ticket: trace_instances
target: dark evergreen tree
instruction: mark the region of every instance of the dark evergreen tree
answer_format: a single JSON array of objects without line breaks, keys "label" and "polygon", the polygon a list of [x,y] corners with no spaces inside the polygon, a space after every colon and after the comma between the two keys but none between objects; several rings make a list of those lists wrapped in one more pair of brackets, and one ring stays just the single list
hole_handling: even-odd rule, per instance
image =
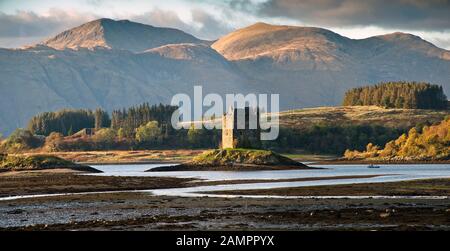
[{"label": "dark evergreen tree", "polygon": [[115,110],[112,112],[111,125],[112,129],[117,129],[121,128],[127,137],[133,137],[136,128],[140,126],[144,125],[151,121],[157,121],[159,126],[165,129],[164,133],[170,134],[172,128],[170,125],[170,121],[172,114],[178,107],[173,106],[160,104],[158,105],[149,105],[149,103],[145,103],[140,105],[131,107],[127,109]]},{"label": "dark evergreen tree", "polygon": [[343,102],[343,106],[368,105],[375,105],[390,108],[423,109],[447,109],[448,103],[447,98],[443,91],[442,86],[434,85],[428,83],[408,82],[388,82],[384,83],[381,83],[374,86],[369,86],[354,88],[346,92]]},{"label": "dark evergreen tree", "polygon": [[30,119],[28,123],[28,128],[33,134],[42,135],[48,136],[51,132],[58,132],[66,136],[71,133],[75,133],[84,128],[93,128],[94,126],[95,118],[94,113],[90,110],[86,110],[80,109],[76,110],[68,109],[65,109],[54,112],[45,112],[37,115]]},{"label": "dark evergreen tree", "polygon": [[95,128],[97,129],[111,126],[111,121],[109,117],[109,114],[103,110],[99,108],[98,107],[95,111],[94,115],[95,123]]}]

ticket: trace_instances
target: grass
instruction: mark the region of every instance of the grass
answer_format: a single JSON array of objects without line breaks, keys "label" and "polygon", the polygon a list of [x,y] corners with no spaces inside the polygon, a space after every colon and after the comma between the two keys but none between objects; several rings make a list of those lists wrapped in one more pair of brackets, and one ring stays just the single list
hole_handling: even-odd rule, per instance
[{"label": "grass", "polygon": [[293,159],[297,161],[318,161],[331,160],[339,158],[341,156],[329,154],[319,154],[311,153],[301,150],[297,150],[293,152],[283,153],[280,154],[284,156]]},{"label": "grass", "polygon": [[[386,108],[375,106],[338,106],[334,107],[320,107],[297,109],[286,111],[282,111],[278,113],[279,117],[280,126],[286,128],[293,128],[295,129],[308,128],[315,125],[375,125],[385,126],[393,128],[410,128],[427,121],[432,123],[441,121],[446,115],[450,115],[450,110],[436,110],[414,109],[402,109]],[[221,123],[221,117],[214,120],[206,120],[207,123],[211,123],[217,125]]]},{"label": "grass", "polygon": [[66,160],[55,156],[49,155],[34,155],[30,156],[18,155],[8,155],[4,156],[0,162],[0,171],[9,171],[32,170],[53,169],[62,168],[66,168],[83,171],[94,171],[95,169],[89,167],[76,164],[71,161]]},{"label": "grass", "polygon": [[421,123],[430,122],[432,123],[441,121],[445,116],[450,114],[450,110],[438,110],[410,109],[388,109],[376,106],[339,106],[337,107],[321,107],[300,109],[285,111],[279,113],[279,119],[282,127],[295,128],[303,128],[311,126],[315,124],[327,124],[332,125],[341,124],[364,125],[378,125],[396,128],[409,128]]},{"label": "grass", "polygon": [[[205,149],[194,150],[184,149],[175,149],[171,150],[119,150],[97,151],[85,151],[63,152],[56,152],[44,153],[48,155],[56,156],[79,163],[129,163],[134,162],[138,163],[158,161],[177,162],[181,162],[191,160],[195,156],[203,152]],[[26,155],[32,155],[41,154],[43,153],[26,153]]]},{"label": "grass", "polygon": [[200,165],[219,165],[242,164],[270,165],[294,165],[298,164],[298,163],[288,158],[268,150],[252,149],[245,149],[239,148],[237,149],[218,149],[206,152],[196,157],[192,160],[191,164]]}]

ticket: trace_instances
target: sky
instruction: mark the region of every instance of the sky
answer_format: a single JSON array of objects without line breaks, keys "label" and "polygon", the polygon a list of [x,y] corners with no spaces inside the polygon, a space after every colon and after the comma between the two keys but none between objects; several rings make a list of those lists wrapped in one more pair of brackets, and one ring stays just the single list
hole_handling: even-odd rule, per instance
[{"label": "sky", "polygon": [[399,31],[417,35],[439,47],[450,50],[450,0],[261,0],[165,0],[161,1],[151,0],[77,0],[0,0],[0,47],[13,48],[34,44],[68,29],[98,18],[126,19],[155,26],[177,28],[203,39],[215,40],[232,31],[252,24],[256,22],[305,26],[312,26],[326,28],[345,36],[357,39]]}]

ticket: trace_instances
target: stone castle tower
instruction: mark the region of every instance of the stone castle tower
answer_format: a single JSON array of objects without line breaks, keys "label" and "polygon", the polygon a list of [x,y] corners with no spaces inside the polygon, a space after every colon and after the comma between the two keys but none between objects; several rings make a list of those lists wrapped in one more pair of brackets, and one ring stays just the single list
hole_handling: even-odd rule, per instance
[{"label": "stone castle tower", "polygon": [[[249,107],[245,107],[244,109],[232,108],[230,107],[229,111],[223,115],[222,120],[222,149],[229,148],[261,148],[260,132],[261,132],[259,119],[260,117],[259,109],[253,109]],[[251,118],[253,122],[250,121]]]}]

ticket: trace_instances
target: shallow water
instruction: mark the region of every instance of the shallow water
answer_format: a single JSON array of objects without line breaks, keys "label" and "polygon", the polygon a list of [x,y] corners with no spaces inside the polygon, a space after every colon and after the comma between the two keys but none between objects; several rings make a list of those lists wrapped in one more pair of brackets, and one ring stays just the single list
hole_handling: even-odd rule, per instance
[{"label": "shallow water", "polygon": [[[160,195],[183,196],[205,196],[204,192],[235,190],[262,189],[293,187],[300,187],[324,185],[357,184],[362,183],[374,183],[389,182],[435,178],[446,178],[450,177],[450,164],[416,164],[394,165],[381,165],[381,168],[374,169],[367,168],[367,165],[309,165],[313,167],[320,167],[326,169],[306,170],[233,171],[185,171],[163,172],[145,172],[143,171],[163,165],[153,164],[150,165],[119,165],[110,166],[106,165],[94,167],[105,172],[99,175],[133,176],[148,176],[165,177],[196,178],[208,181],[233,180],[262,180],[258,183],[224,185],[202,186],[182,188],[150,190],[153,194]],[[278,182],[271,182],[268,180],[278,179],[309,178],[341,176],[355,176],[358,175],[382,175],[377,177],[369,178],[332,179],[308,181]]]},{"label": "shallow water", "polygon": [[[117,191],[74,193],[29,195],[0,198],[0,201],[28,198],[60,196],[75,194],[89,194],[104,193],[127,192],[147,192],[157,195],[180,196],[190,197],[194,196],[199,197],[203,196],[218,197],[277,198],[293,199],[300,198],[392,198],[392,196],[285,196],[248,195],[246,196],[234,195],[222,195],[206,194],[206,192],[220,191],[264,189],[292,187],[302,187],[324,185],[357,184],[366,183],[374,183],[403,181],[420,179],[441,178],[450,178],[450,164],[416,164],[394,165],[381,165],[381,168],[375,169],[370,169],[365,165],[309,165],[313,167],[320,167],[326,169],[304,170],[234,171],[185,171],[163,172],[144,172],[149,169],[162,166],[170,166],[175,164],[126,164],[122,165],[91,165],[95,168],[105,172],[97,174],[85,174],[89,175],[112,176],[142,176],[165,177],[194,178],[210,181],[231,180],[262,180],[257,183],[203,186],[180,188],[145,190]],[[282,182],[273,182],[269,180],[278,180],[300,178],[327,177],[340,176],[354,176],[357,175],[382,175],[377,177],[367,178],[332,179],[322,180]],[[444,199],[449,196],[400,196],[397,198],[415,198]]]},{"label": "shallow water", "polygon": [[[144,176],[165,177],[196,178],[209,181],[232,180],[245,180],[256,179],[260,180],[281,179],[306,178],[316,177],[370,175],[387,175],[385,176],[376,178],[382,182],[383,180],[390,181],[405,180],[421,178],[427,178],[450,177],[450,164],[416,164],[394,165],[381,165],[381,168],[367,168],[367,165],[311,165],[309,166],[323,168],[325,169],[305,170],[274,170],[252,171],[184,171],[162,172],[143,172],[146,170],[161,166],[170,166],[174,164],[146,164],[138,165],[129,164],[125,165],[93,165],[93,167],[105,172],[98,174],[89,174],[91,175],[114,176]],[[340,182],[347,182],[350,180],[343,180]]]}]

